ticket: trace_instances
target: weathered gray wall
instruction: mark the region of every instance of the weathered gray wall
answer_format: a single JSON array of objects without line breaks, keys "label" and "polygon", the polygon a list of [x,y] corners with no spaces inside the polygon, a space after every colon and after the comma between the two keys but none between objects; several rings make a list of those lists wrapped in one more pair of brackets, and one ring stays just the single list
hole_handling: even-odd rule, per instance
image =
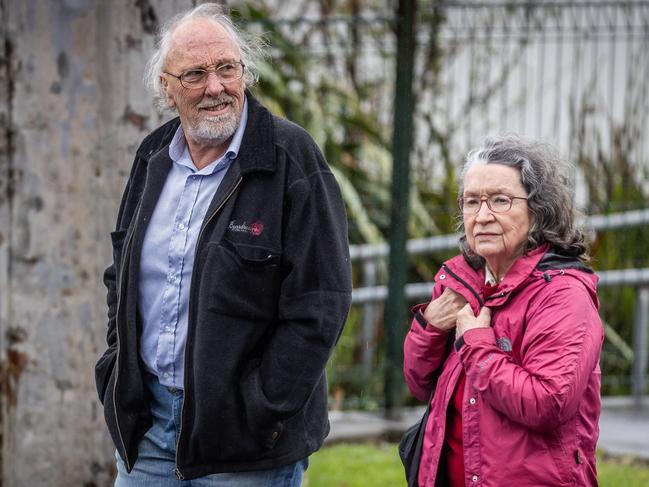
[{"label": "weathered gray wall", "polygon": [[104,347],[105,321],[104,290],[99,278],[110,257],[108,233],[113,225],[120,194],[127,176],[134,150],[145,133],[160,122],[140,81],[144,64],[151,49],[156,21],[197,2],[187,0],[0,0],[0,384],[2,460],[1,486],[108,486],[114,470],[112,452],[94,387],[93,364]]}]

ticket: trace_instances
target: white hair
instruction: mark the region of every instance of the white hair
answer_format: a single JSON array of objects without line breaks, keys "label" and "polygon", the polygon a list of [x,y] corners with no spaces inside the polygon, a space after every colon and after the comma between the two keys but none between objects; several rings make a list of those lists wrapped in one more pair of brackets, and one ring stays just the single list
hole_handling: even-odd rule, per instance
[{"label": "white hair", "polygon": [[160,77],[164,70],[170,47],[172,34],[180,26],[190,21],[200,18],[211,20],[223,28],[238,47],[241,54],[241,60],[245,66],[243,78],[247,87],[251,86],[257,82],[259,77],[259,64],[266,55],[265,48],[265,43],[260,36],[244,32],[237,27],[226,13],[221,5],[214,3],[204,3],[190,10],[177,14],[162,25],[159,31],[156,42],[155,49],[146,66],[143,80],[145,85],[152,93],[159,108],[170,109],[166,101],[166,96],[164,88],[161,83]]}]

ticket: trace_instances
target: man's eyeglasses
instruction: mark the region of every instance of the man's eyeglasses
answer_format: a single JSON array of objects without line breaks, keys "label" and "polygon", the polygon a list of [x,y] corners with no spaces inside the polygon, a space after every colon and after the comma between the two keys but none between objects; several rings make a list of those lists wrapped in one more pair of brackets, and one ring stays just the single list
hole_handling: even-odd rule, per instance
[{"label": "man's eyeglasses", "polygon": [[212,71],[221,83],[229,83],[241,79],[244,73],[245,63],[238,61],[214,65],[203,68],[194,68],[184,71],[179,76],[165,71],[165,73],[179,80],[182,86],[187,89],[196,89],[206,87],[209,74]]},{"label": "man's eyeglasses", "polygon": [[523,197],[510,196],[505,194],[495,194],[485,197],[470,196],[464,197],[460,197],[458,200],[459,207],[463,214],[467,215],[476,214],[479,212],[482,202],[486,202],[488,208],[495,213],[504,213],[510,210],[515,199],[527,200],[529,198]]}]

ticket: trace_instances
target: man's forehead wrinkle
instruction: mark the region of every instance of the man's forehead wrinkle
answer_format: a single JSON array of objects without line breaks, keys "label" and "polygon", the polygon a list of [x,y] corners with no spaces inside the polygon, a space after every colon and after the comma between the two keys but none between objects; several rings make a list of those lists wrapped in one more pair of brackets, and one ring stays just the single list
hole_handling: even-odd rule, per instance
[{"label": "man's forehead wrinkle", "polygon": [[238,52],[234,50],[225,48],[221,43],[217,42],[204,43],[198,42],[193,42],[193,45],[179,46],[171,49],[167,57],[167,64],[176,64],[180,63],[190,66],[204,66],[213,64],[218,61],[232,60],[235,61],[239,60]]},{"label": "man's forehead wrinkle", "polygon": [[209,65],[221,60],[238,60],[240,56],[240,50],[228,33],[219,25],[211,21],[197,20],[180,26],[173,32],[166,61],[166,65],[175,64],[181,62],[190,66]]}]

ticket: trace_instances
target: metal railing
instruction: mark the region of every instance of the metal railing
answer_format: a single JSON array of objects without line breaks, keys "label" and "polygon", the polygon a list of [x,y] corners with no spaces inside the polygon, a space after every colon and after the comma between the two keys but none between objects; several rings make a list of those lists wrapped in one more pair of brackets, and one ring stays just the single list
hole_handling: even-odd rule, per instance
[{"label": "metal railing", "polygon": [[[649,359],[648,341],[649,337],[649,267],[639,269],[628,269],[610,270],[597,272],[600,287],[608,287],[631,286],[637,289],[633,339],[634,360],[631,377],[632,393],[635,402],[638,406],[642,406],[642,399],[646,392],[647,370]],[[377,285],[379,261],[388,257],[389,247],[386,243],[349,246],[352,262],[360,262],[363,267],[363,287],[355,288],[352,295],[352,304],[363,305],[362,340],[366,345],[363,349],[361,370],[364,376],[370,374],[372,357],[375,352],[372,339],[378,311],[376,304],[385,300],[388,295],[387,285]],[[594,233],[600,231],[649,225],[649,209],[633,211],[606,215],[595,215],[587,217],[581,222],[587,231]],[[407,241],[407,251],[409,256],[426,254],[457,249],[460,233],[412,240]],[[405,295],[410,300],[430,298],[434,283],[410,283],[405,286]]]}]

